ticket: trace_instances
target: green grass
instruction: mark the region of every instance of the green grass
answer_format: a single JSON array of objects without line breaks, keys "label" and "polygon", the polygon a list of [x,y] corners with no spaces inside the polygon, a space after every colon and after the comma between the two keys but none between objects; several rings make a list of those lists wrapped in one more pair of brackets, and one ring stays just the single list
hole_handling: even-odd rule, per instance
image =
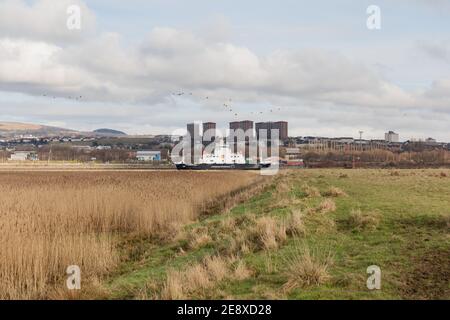
[{"label": "green grass", "polygon": [[[450,299],[450,236],[448,223],[450,214],[450,178],[440,176],[441,170],[400,170],[393,174],[388,170],[327,170],[291,170],[276,178],[274,183],[262,193],[239,205],[226,214],[219,214],[204,218],[186,228],[186,233],[195,232],[196,228],[207,228],[214,241],[197,250],[185,249],[182,255],[179,250],[186,244],[184,239],[167,243],[144,242],[141,254],[125,263],[107,282],[113,298],[135,298],[148,282],[163,283],[168,269],[173,268],[182,270],[190,264],[199,262],[207,255],[222,254],[229,244],[225,241],[227,235],[221,228],[221,220],[231,217],[241,219],[253,215],[257,218],[270,215],[280,221],[294,210],[301,209],[306,227],[305,235],[290,237],[278,248],[268,251],[257,249],[239,256],[252,271],[252,276],[244,280],[227,280],[216,284],[214,288],[194,298],[287,299]],[[299,246],[311,248],[314,252],[332,254],[334,262],[329,269],[330,278],[328,282],[315,286],[284,290],[283,286],[287,281],[287,262]],[[335,212],[323,214],[307,214],[308,210],[316,207],[327,197],[321,196],[308,196],[304,190],[306,185],[317,188],[323,196],[330,187],[336,187],[344,191],[348,196],[332,197],[337,207]],[[379,218],[379,224],[369,229],[356,228],[349,222],[351,211],[358,209],[367,214],[376,214]],[[366,268],[371,265],[379,265],[382,271],[382,290],[369,291],[366,286]],[[235,228],[251,228],[244,223]]]}]

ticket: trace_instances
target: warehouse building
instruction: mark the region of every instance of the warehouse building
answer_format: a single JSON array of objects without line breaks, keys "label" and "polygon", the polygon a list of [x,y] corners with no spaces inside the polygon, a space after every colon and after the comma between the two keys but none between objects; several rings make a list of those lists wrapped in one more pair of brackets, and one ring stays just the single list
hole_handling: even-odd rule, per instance
[{"label": "warehouse building", "polygon": [[39,160],[37,153],[33,151],[17,151],[13,153],[12,153],[9,159],[11,161],[35,161]]},{"label": "warehouse building", "polygon": [[161,161],[161,151],[137,151],[136,156],[137,160],[140,161]]}]

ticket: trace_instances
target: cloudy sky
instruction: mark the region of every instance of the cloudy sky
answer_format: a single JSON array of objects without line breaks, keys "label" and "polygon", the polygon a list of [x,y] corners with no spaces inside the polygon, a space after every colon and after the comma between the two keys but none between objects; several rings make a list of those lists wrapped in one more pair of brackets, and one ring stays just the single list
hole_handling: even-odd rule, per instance
[{"label": "cloudy sky", "polygon": [[[228,121],[250,119],[255,121],[289,120],[291,135],[357,136],[362,129],[366,138],[381,138],[386,130],[397,130],[403,139],[432,137],[450,142],[450,0],[444,0],[322,0],[310,1],[288,0],[188,0],[0,0],[0,121],[30,122],[86,130],[109,127],[135,134],[169,133],[191,121],[214,121],[224,126]],[[374,4],[381,8],[381,30],[369,30],[366,25],[368,6]],[[77,4],[81,10],[81,30],[67,29],[67,7]]]}]

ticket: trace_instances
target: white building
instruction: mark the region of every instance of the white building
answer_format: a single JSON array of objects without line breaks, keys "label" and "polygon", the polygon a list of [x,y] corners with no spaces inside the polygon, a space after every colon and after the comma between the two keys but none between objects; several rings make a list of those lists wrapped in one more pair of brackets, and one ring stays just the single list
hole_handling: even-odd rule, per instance
[{"label": "white building", "polygon": [[389,142],[390,143],[395,142],[393,143],[398,143],[399,141],[399,134],[398,134],[393,131],[388,131],[390,132],[385,133],[385,141]]},{"label": "white building", "polygon": [[297,159],[301,156],[301,152],[300,148],[286,148],[285,157],[287,159]]},{"label": "white building", "polygon": [[11,155],[9,159],[11,161],[25,161],[29,160],[32,161],[36,161],[38,160],[38,156],[36,152],[30,151],[17,151],[12,154]]},{"label": "white building", "polygon": [[159,151],[137,151],[136,157],[138,161],[161,161],[161,152]]}]

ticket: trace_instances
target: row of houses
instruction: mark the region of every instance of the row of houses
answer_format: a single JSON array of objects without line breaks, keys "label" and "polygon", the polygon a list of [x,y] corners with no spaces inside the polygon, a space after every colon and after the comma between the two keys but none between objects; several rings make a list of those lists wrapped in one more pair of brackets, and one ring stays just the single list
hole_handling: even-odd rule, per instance
[{"label": "row of houses", "polygon": [[[38,153],[35,151],[14,151],[10,156],[8,160],[13,161],[38,161],[39,159]],[[137,151],[136,154],[135,159],[138,161],[146,162],[157,161],[162,161],[161,152],[162,151],[147,151],[143,150],[145,151]]]}]

